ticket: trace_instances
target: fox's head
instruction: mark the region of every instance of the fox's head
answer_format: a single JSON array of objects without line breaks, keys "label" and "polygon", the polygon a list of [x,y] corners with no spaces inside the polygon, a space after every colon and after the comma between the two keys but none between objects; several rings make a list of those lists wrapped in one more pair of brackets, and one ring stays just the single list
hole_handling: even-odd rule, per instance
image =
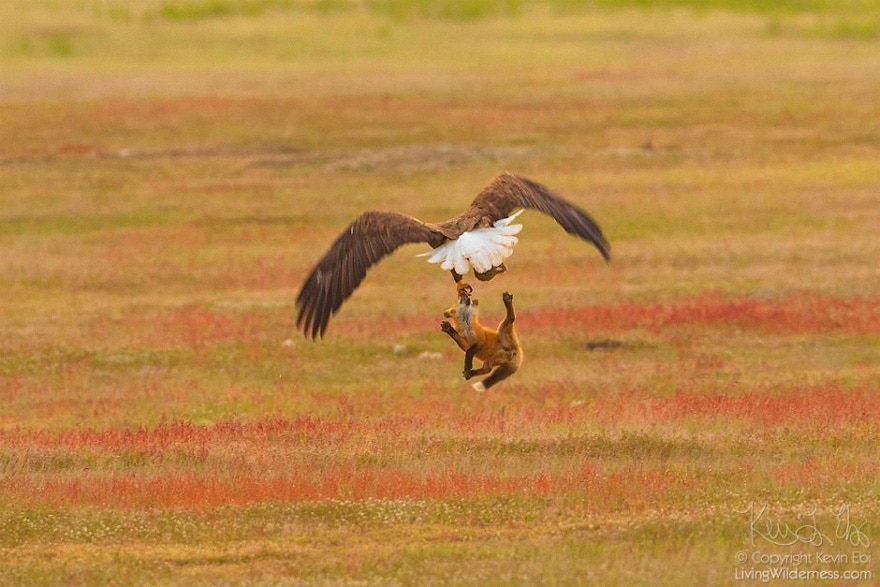
[{"label": "fox's head", "polygon": [[461,281],[456,284],[457,295],[458,295],[458,303],[469,305],[473,301],[471,297],[473,290],[472,286],[465,282]]},{"label": "fox's head", "polygon": [[456,283],[457,298],[457,302],[447,310],[443,314],[445,318],[455,318],[461,309],[473,306],[474,311],[479,304],[479,300],[472,297],[473,290],[472,286],[465,282],[461,281]]}]

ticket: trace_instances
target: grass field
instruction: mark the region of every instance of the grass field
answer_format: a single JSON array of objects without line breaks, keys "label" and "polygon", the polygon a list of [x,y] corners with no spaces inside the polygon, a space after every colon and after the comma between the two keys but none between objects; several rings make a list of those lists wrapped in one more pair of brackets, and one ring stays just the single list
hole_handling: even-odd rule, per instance
[{"label": "grass field", "polygon": [[[774,583],[768,573],[791,572],[776,584],[872,585],[880,579],[880,19],[877,1],[708,2],[507,1],[21,0],[0,9],[0,585],[190,584],[470,584],[727,585]],[[481,395],[460,378],[462,354],[439,329],[442,311],[454,301],[451,280],[407,246],[375,268],[316,344],[296,332],[293,300],[307,271],[351,219],[366,208],[393,209],[436,221],[456,214],[501,169],[543,181],[593,213],[613,245],[611,264],[537,213],[529,213],[509,273],[476,288],[489,323],[502,317],[501,292],[515,293],[526,364],[513,378]]]}]

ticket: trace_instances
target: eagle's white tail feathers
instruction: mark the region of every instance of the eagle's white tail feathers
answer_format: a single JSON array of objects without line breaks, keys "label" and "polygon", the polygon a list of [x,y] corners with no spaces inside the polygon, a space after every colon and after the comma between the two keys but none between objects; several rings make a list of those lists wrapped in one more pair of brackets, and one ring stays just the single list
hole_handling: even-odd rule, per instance
[{"label": "eagle's white tail feathers", "polygon": [[[494,227],[499,228],[504,227],[508,227],[518,216],[524,212],[524,209],[521,209],[507,217],[499,220],[494,223]],[[521,229],[523,225],[517,225],[516,231],[512,234],[517,234]]]},{"label": "eagle's white tail feathers", "polygon": [[476,272],[484,273],[499,265],[512,254],[514,245],[519,241],[516,236],[522,229],[522,224],[512,224],[512,221],[523,211],[521,210],[512,215],[495,222],[493,227],[476,229],[463,234],[457,239],[446,243],[430,252],[418,256],[428,256],[429,263],[440,263],[441,268],[448,271],[454,269],[459,275],[465,275],[472,266]]}]

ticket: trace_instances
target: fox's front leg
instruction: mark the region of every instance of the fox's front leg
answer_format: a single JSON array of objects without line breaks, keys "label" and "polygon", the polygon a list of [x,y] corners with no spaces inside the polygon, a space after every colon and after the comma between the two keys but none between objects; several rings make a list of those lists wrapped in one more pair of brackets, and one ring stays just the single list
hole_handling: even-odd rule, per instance
[{"label": "fox's front leg", "polygon": [[449,321],[444,320],[440,325],[441,331],[449,335],[453,340],[463,351],[467,351],[471,345],[459,334]]}]

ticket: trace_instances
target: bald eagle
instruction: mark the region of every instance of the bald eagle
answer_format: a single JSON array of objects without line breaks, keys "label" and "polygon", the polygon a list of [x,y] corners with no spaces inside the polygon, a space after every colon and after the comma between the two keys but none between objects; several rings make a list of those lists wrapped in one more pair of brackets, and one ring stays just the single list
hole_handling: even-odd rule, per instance
[{"label": "bald eagle", "polygon": [[438,223],[427,223],[408,215],[389,211],[367,211],[358,216],[337,238],[305,279],[296,301],[298,310],[297,325],[308,338],[324,337],[330,319],[361,283],[370,267],[403,245],[410,243],[426,243],[434,250],[424,254],[432,262],[451,272],[456,282],[472,267],[477,278],[486,281],[507,270],[503,262],[511,253],[522,226],[513,222],[524,209],[536,210],[552,217],[569,233],[579,237],[594,245],[607,262],[610,258],[610,246],[598,225],[587,213],[541,184],[511,173],[501,173],[491,180],[478,194],[468,209],[451,219]]}]

